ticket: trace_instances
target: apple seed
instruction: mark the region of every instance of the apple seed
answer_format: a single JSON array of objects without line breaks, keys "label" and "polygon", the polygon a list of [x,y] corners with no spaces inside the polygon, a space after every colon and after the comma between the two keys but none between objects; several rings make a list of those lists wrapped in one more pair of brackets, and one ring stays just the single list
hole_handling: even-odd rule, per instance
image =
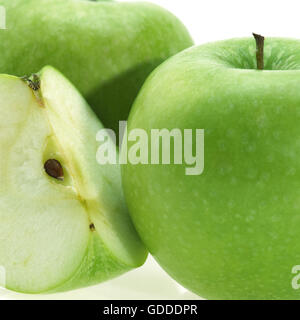
[{"label": "apple seed", "polygon": [[64,174],[62,166],[59,161],[58,161],[54,159],[50,159],[46,161],[44,165],[44,168],[47,174],[52,177],[59,180],[63,180],[64,178]]}]

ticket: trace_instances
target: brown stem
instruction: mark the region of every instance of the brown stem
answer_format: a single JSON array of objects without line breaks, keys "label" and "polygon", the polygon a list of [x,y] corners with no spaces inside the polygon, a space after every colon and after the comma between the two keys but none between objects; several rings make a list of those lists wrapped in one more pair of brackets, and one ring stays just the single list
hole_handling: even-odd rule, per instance
[{"label": "brown stem", "polygon": [[256,51],[257,69],[259,70],[263,70],[264,68],[264,37],[258,34],[253,33],[254,39],[255,37],[256,45]]}]

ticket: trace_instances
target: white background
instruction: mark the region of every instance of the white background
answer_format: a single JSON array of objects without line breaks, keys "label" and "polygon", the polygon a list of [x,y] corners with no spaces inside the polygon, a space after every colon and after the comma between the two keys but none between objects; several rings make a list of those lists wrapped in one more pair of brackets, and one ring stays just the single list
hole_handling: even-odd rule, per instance
[{"label": "white background", "polygon": [[[189,30],[196,44],[237,37],[248,37],[253,32],[259,33],[265,36],[279,36],[300,38],[300,0],[294,0],[228,0],[150,0],[172,12],[184,23]],[[195,299],[199,297],[188,292],[166,275],[153,260],[149,259],[147,263],[140,269],[132,271],[121,277],[97,286],[49,296],[34,296],[17,294],[0,290],[0,300],[5,298],[40,299],[46,298],[59,299],[153,299]]]},{"label": "white background", "polygon": [[300,0],[148,0],[167,9],[176,15],[186,26],[189,30],[196,44],[200,44],[208,42],[236,37],[246,37],[251,36],[252,32],[260,33],[266,36],[278,36],[300,38]]}]

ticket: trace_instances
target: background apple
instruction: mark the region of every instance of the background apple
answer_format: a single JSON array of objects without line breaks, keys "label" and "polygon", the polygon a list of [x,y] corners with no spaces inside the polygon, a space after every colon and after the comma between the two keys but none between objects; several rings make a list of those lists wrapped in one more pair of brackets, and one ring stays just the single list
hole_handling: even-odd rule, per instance
[{"label": "background apple", "polygon": [[[153,128],[205,129],[205,169],[201,176],[185,176],[185,165],[126,165],[122,167],[125,194],[133,221],[142,239],[150,251],[165,270],[180,283],[203,297],[213,299],[300,299],[299,292],[292,288],[292,267],[300,264],[300,108],[299,78],[300,74],[300,41],[275,38],[266,39],[264,70],[256,70],[255,40],[251,38],[242,38],[212,43],[189,49],[170,59],[153,72],[143,87],[130,114],[128,129],[142,128],[149,132]],[[134,143],[129,141],[128,148]]]},{"label": "background apple", "polygon": [[22,76],[39,70],[45,65],[51,65],[57,68],[68,77],[85,97],[105,126],[109,128],[118,129],[118,120],[126,120],[131,106],[142,84],[151,71],[167,58],[192,45],[192,41],[186,29],[179,20],[167,11],[155,5],[148,3],[121,3],[113,1],[51,0],[0,0],[0,5],[4,6],[6,10],[7,30],[0,30],[0,72]]},{"label": "background apple", "polygon": [[[31,79],[22,79],[12,76],[0,75],[0,148],[1,152],[0,171],[0,266],[6,270],[6,288],[28,293],[63,291],[93,284],[109,279],[142,264],[146,258],[146,252],[137,235],[130,220],[124,200],[121,185],[120,168],[116,165],[99,165],[95,157],[98,146],[95,137],[102,125],[78,92],[61,74],[51,67],[47,67]],[[117,148],[111,141],[111,148]]]}]

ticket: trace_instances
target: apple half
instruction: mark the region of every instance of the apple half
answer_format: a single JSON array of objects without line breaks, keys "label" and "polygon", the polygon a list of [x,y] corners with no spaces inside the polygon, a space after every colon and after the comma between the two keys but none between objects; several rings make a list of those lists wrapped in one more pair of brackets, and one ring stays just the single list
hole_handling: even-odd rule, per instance
[{"label": "apple half", "polygon": [[45,67],[39,74],[29,78],[20,78],[8,75],[0,75],[0,176],[0,266],[6,270],[6,288],[20,292],[33,293],[63,291],[99,283],[143,264],[147,254],[136,233],[128,214],[121,187],[120,169],[118,165],[99,165],[96,160],[97,143],[95,134],[103,127],[82,97],[68,80],[52,67]]}]

